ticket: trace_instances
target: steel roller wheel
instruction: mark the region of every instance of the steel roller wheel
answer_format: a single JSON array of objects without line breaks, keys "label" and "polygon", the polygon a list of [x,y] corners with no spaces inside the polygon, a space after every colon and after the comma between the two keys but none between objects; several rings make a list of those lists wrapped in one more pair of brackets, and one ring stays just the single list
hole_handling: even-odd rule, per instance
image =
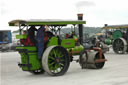
[{"label": "steel roller wheel", "polygon": [[[103,68],[103,67],[105,63],[106,62],[95,63],[95,60],[98,59],[99,59],[99,53],[97,52],[98,53],[94,53],[94,55],[90,55],[86,52],[82,52],[79,58],[79,62],[81,67],[83,68],[81,69],[87,69],[85,68],[92,69],[99,69]],[[102,59],[105,59],[105,57],[102,53]]]},{"label": "steel roller wheel", "polygon": [[118,54],[124,54],[126,52],[127,48],[127,44],[126,40],[122,38],[117,38],[119,39],[114,40],[113,45],[113,51]]},{"label": "steel roller wheel", "polygon": [[82,51],[84,52],[81,52],[79,59],[79,63],[82,69],[88,68],[87,67],[88,56],[86,51]]},{"label": "steel roller wheel", "polygon": [[[96,69],[100,69],[103,68],[103,67],[105,63],[106,62],[99,62],[101,63],[96,63],[94,64],[96,68]],[[94,60],[99,59],[99,54],[98,52],[95,56]],[[102,53],[102,59],[105,59],[105,57]]]},{"label": "steel roller wheel", "polygon": [[66,73],[69,67],[70,63],[70,59],[68,55],[68,53],[66,49],[60,46],[52,46],[48,47],[45,51],[43,55],[42,62],[43,67],[46,72],[50,75],[55,76],[60,76]]}]

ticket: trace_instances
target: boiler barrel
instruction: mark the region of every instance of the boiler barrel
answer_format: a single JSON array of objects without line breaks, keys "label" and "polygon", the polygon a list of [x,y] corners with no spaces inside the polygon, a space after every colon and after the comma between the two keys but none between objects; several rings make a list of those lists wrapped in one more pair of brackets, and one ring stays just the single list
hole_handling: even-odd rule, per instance
[{"label": "boiler barrel", "polygon": [[76,46],[73,48],[67,49],[69,53],[70,49],[72,54],[72,55],[76,55],[81,53],[84,49],[84,48],[81,44],[80,46]]}]

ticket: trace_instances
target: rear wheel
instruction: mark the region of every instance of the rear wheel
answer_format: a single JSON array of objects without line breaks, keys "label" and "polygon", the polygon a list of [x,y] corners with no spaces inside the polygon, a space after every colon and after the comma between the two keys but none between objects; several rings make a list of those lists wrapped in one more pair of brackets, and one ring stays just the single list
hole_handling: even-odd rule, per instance
[{"label": "rear wheel", "polygon": [[55,76],[60,76],[66,73],[69,67],[70,61],[70,57],[69,59],[68,53],[66,49],[60,46],[51,46],[47,48],[44,53],[42,60],[43,67],[46,72],[50,75]]},{"label": "rear wheel", "polygon": [[127,44],[126,40],[122,38],[117,38],[119,39],[114,40],[113,45],[113,51],[118,54],[124,54],[126,52],[127,48]]}]

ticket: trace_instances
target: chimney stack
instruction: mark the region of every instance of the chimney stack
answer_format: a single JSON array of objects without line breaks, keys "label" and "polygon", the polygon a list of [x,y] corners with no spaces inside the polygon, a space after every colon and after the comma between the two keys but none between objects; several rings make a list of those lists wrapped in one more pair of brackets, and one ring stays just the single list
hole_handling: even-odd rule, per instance
[{"label": "chimney stack", "polygon": [[[83,44],[83,25],[81,24],[78,25],[79,33],[79,38],[80,44]],[[77,14],[78,18],[78,20],[83,20],[83,14]]]},{"label": "chimney stack", "polygon": [[108,24],[104,24],[105,27],[109,25]]}]

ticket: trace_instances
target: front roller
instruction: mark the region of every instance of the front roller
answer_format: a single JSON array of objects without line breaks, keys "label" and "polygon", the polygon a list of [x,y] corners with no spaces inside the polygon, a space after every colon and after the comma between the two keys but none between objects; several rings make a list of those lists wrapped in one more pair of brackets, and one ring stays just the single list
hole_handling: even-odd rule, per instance
[{"label": "front roller", "polygon": [[80,54],[79,61],[80,65],[82,68],[83,69],[88,68],[99,69],[103,68],[104,65],[106,60],[104,55],[102,53],[102,57],[100,59],[99,55],[100,57],[99,52],[92,50],[89,51],[84,51]]},{"label": "front roller", "polygon": [[50,75],[55,76],[60,76],[66,73],[69,67],[70,63],[70,59],[68,55],[68,53],[66,49],[60,46],[52,46],[48,47],[45,51],[43,55],[42,62],[43,67],[46,72]]}]

